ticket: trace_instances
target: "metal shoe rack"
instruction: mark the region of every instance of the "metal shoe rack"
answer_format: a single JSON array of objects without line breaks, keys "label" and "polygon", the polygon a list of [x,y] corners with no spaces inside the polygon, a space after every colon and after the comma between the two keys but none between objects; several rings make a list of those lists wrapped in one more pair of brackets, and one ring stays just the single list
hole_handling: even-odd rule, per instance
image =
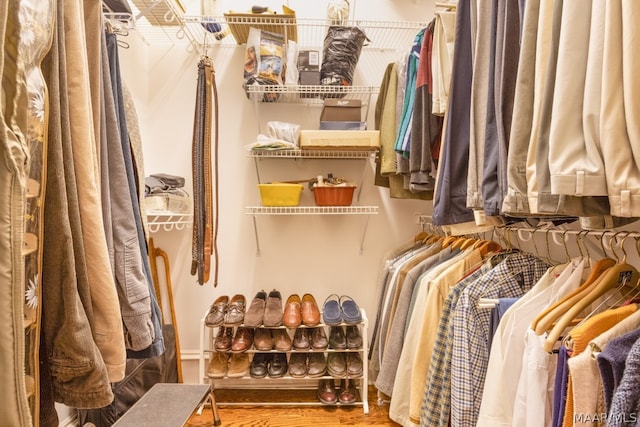
[{"label": "metal shoe rack", "polygon": [[[216,352],[214,344],[217,328],[208,327],[205,323],[208,310],[201,319],[200,341],[199,372],[200,383],[211,384],[214,389],[270,389],[274,390],[281,389],[316,390],[320,380],[332,378],[337,381],[344,378],[333,377],[327,374],[318,378],[294,378],[287,374],[280,378],[268,378],[257,379],[250,377],[248,371],[244,376],[237,378],[208,378],[207,373],[207,367],[212,354]],[[358,382],[358,391],[361,399],[349,404],[339,403],[328,405],[318,401],[294,401],[286,402],[264,401],[246,402],[225,402],[217,401],[217,406],[240,406],[244,405],[267,406],[361,406],[365,415],[369,413],[368,398],[368,320],[364,309],[360,308],[362,321],[358,324],[362,338],[362,345],[360,349],[348,350],[339,350],[328,348],[324,350],[299,350],[293,349],[286,351],[288,360],[291,353],[310,353],[320,351],[325,354],[325,357],[334,352],[350,353],[357,352],[361,355],[363,372],[361,377],[348,377]],[[266,351],[257,351],[253,346],[247,351],[251,358],[257,353],[280,353],[276,350]],[[286,329],[292,337],[293,331],[282,326],[268,329]],[[328,337],[329,335],[329,326],[321,323],[318,327],[324,327]]]}]

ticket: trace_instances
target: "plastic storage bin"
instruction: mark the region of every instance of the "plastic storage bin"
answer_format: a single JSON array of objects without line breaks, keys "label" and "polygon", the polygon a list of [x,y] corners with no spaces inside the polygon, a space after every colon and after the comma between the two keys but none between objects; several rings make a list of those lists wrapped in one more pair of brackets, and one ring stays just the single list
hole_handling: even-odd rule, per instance
[{"label": "plastic storage bin", "polygon": [[260,191],[262,205],[267,207],[272,206],[298,206],[299,204],[301,193],[304,185],[291,183],[272,183],[270,184],[257,184]]},{"label": "plastic storage bin", "polygon": [[317,186],[313,188],[313,191],[316,205],[321,206],[350,206],[352,203],[353,196],[356,186],[350,185],[352,186]]}]

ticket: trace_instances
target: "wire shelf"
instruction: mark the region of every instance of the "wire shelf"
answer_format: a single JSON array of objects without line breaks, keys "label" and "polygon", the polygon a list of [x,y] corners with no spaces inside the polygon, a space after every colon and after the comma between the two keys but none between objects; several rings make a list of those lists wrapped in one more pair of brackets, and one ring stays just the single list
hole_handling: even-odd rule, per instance
[{"label": "wire shelf", "polygon": [[377,149],[369,150],[296,150],[293,149],[289,150],[250,150],[246,153],[248,157],[259,158],[291,158],[334,159],[367,159],[375,156]]},{"label": "wire shelf", "polygon": [[378,214],[378,206],[308,206],[286,207],[270,207],[259,206],[255,207],[245,207],[245,214],[252,215],[349,215],[363,215]]},{"label": "wire shelf", "polygon": [[147,211],[147,220],[150,232],[157,232],[161,230],[167,231],[180,230],[191,227],[193,215],[191,214],[178,213],[161,211]]},{"label": "wire shelf", "polygon": [[[185,33],[194,45],[199,47],[206,45],[237,46],[238,44],[230,30],[230,24],[237,27],[246,26],[274,26],[281,27],[283,33],[291,34],[295,32],[299,47],[304,48],[322,46],[327,30],[332,24],[325,19],[277,18],[260,15],[255,17],[235,16],[192,16],[186,15],[182,17]],[[343,23],[347,26],[355,26],[363,30],[367,36],[368,40],[362,48],[366,50],[390,50],[409,49],[417,33],[428,25],[428,22],[350,20]],[[209,32],[205,27],[219,29],[216,33]]]}]

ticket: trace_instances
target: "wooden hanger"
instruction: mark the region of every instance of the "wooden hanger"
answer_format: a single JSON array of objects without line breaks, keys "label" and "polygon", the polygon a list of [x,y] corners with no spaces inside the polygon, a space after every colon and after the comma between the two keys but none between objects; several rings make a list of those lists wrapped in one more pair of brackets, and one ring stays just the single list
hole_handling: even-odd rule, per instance
[{"label": "wooden hanger", "polygon": [[626,263],[626,253],[623,260],[610,267],[599,276],[596,279],[588,288],[588,292],[574,304],[569,307],[565,313],[561,316],[548,334],[544,344],[545,351],[551,351],[555,343],[561,336],[564,331],[578,316],[581,312],[598,299],[610,291],[619,288],[626,290],[630,288],[636,289],[640,276],[640,272],[634,267]]}]

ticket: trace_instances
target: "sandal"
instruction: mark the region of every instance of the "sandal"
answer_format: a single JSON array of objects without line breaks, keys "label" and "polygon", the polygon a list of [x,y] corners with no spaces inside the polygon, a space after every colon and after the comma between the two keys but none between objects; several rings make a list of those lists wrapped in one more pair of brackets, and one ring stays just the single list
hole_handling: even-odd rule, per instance
[{"label": "sandal", "polygon": [[343,319],[346,324],[356,324],[362,322],[362,317],[360,309],[356,303],[351,297],[343,295],[339,298],[342,314]]},{"label": "sandal", "polygon": [[343,318],[342,313],[339,302],[339,298],[337,294],[331,294],[325,301],[323,305],[323,310],[322,314],[324,323],[333,326],[338,325],[342,322]]}]

